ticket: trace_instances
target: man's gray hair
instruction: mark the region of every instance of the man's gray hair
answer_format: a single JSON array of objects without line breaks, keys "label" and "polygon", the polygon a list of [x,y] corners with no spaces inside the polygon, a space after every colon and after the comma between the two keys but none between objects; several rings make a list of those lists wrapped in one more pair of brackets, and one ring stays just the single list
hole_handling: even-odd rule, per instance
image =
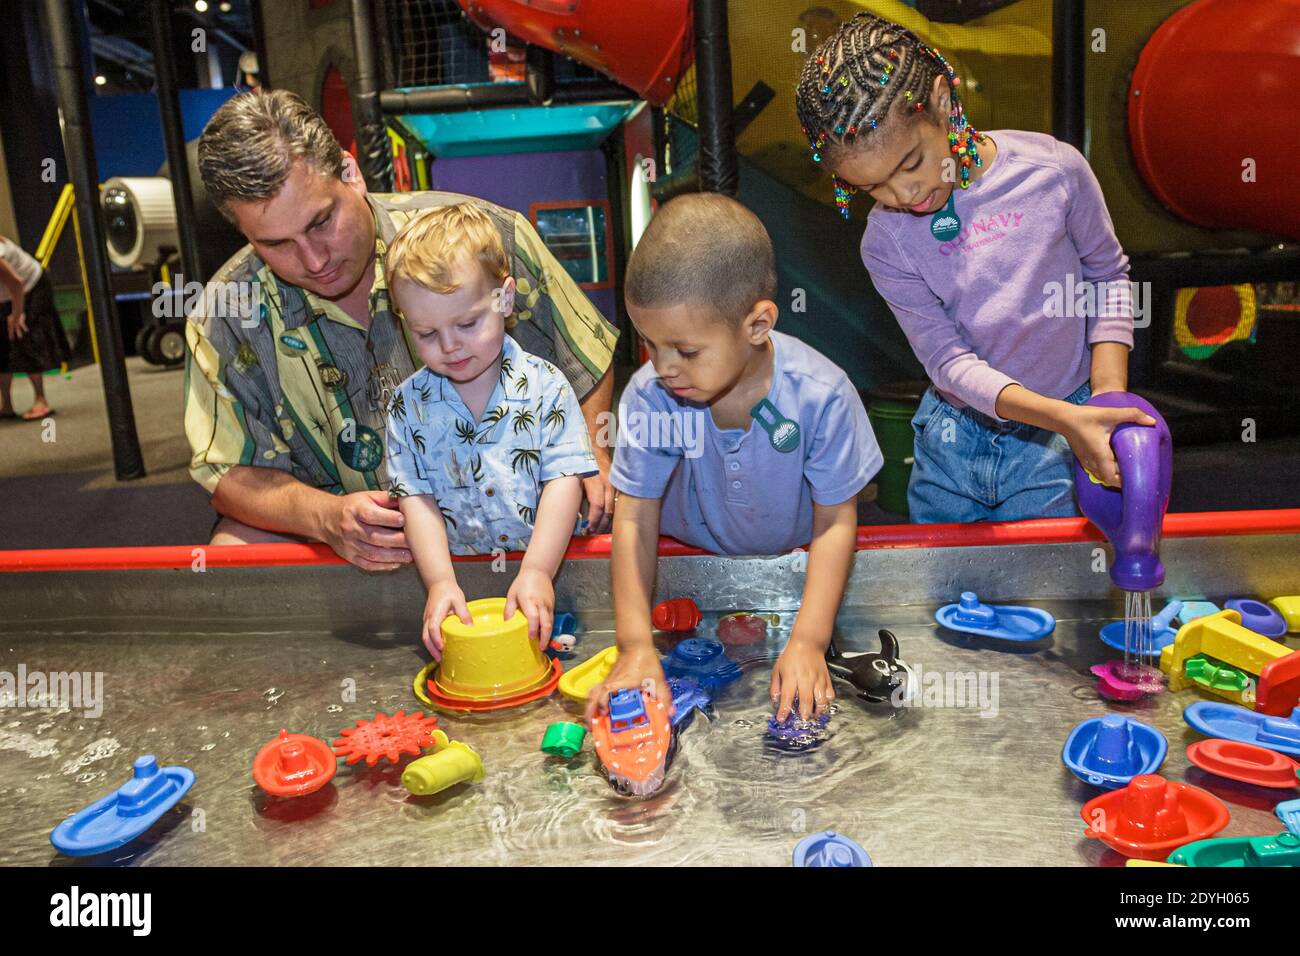
[{"label": "man's gray hair", "polygon": [[325,120],[294,93],[279,89],[263,92],[249,92],[232,97],[211,117],[198,143],[198,169],[208,196],[227,219],[233,220],[227,204],[231,201],[252,202],[269,200],[278,194],[288,177],[293,163],[301,157],[323,174],[342,177],[344,153]]}]

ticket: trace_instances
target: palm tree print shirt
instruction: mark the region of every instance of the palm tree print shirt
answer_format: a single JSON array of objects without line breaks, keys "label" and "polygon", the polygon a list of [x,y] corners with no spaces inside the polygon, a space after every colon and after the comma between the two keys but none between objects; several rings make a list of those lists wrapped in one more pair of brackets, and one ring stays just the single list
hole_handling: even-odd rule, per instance
[{"label": "palm tree print shirt", "polygon": [[585,477],[598,471],[585,423],[573,387],[554,365],[523,350],[509,335],[504,339],[499,378],[481,419],[476,422],[452,383],[427,368],[420,368],[398,387],[387,408],[387,463],[391,496],[430,495],[437,501],[445,522],[452,554],[488,554],[497,548],[509,551],[525,550],[531,537],[542,486],[552,479],[572,475]]}]

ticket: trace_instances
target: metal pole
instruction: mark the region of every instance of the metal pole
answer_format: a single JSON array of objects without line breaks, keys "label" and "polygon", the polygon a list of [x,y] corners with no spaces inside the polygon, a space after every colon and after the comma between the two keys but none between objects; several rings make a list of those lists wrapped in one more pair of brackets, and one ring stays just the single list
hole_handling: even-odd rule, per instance
[{"label": "metal pole", "polygon": [[65,153],[76,200],[76,213],[84,244],[85,265],[100,353],[100,362],[116,477],[121,481],[145,476],[145,469],[134,420],[122,339],[109,277],[105,236],[99,199],[97,168],[90,125],[80,33],[86,28],[78,0],[43,0],[61,119]]},{"label": "metal pole", "polygon": [[258,77],[260,88],[264,90],[271,89],[269,68],[265,38],[265,31],[261,0],[249,0],[249,7],[253,32],[254,48],[257,57],[259,70]]},{"label": "metal pole", "polygon": [[727,0],[694,0],[695,60],[699,122],[699,166],[700,190],[735,196],[738,191],[738,172],[733,115],[731,62],[728,37]]},{"label": "metal pole", "polygon": [[393,167],[386,126],[380,102],[380,83],[377,71],[378,57],[374,15],[371,0],[352,0],[352,20],[354,44],[356,55],[356,89],[353,97],[355,130],[357,139],[358,160],[368,188],[374,192],[391,192],[393,188]]},{"label": "metal pole", "polygon": [[1085,144],[1085,36],[1083,0],[1053,0],[1052,106],[1053,136],[1083,151]]},{"label": "metal pole", "polygon": [[151,34],[157,86],[157,95],[162,124],[164,145],[169,169],[176,215],[184,281],[206,282],[207,278],[197,231],[197,222],[185,142],[182,116],[180,107],[173,37],[172,13],[170,0],[151,0]]}]

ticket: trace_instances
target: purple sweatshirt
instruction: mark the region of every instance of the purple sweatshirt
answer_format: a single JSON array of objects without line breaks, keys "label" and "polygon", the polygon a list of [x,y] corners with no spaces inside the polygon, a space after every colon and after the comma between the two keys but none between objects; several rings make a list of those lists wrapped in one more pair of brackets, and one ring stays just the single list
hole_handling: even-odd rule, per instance
[{"label": "purple sweatshirt", "polygon": [[996,419],[995,400],[1004,387],[1015,382],[1049,398],[1064,399],[1090,378],[1090,346],[1102,341],[1133,345],[1133,314],[1126,258],[1117,239],[1099,185],[1086,160],[1076,149],[1045,134],[1007,130],[986,133],[998,147],[995,161],[967,190],[953,191],[961,230],[947,242],[931,235],[932,213],[918,215],[877,204],[871,210],[860,253],[877,290],[890,306],[929,377],[943,397],[957,407],[969,405]]}]

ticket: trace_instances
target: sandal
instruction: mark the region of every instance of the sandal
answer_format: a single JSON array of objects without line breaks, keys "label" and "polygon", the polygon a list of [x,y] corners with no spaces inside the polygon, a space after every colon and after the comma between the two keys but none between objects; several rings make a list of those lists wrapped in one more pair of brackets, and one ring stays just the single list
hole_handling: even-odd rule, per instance
[{"label": "sandal", "polygon": [[[27,421],[38,421],[55,416],[55,411],[47,406],[46,412],[38,414],[33,414],[33,410],[31,409],[21,415],[22,420]],[[13,417],[20,417],[16,415]]]}]

